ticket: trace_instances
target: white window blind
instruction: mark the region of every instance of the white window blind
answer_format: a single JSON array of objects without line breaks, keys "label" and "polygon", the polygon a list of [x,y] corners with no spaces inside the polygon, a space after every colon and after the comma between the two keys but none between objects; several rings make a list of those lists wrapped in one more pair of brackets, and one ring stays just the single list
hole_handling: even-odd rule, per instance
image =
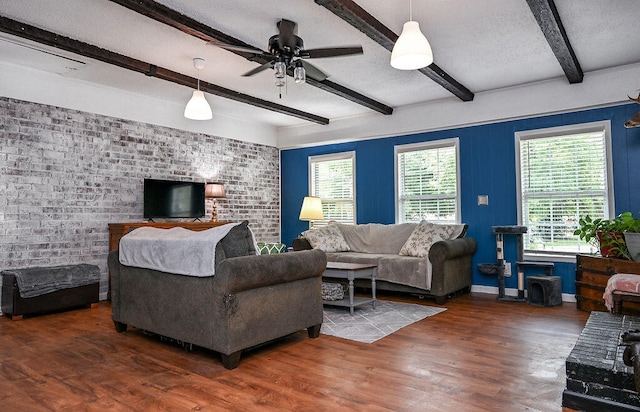
[{"label": "white window blind", "polygon": [[525,250],[533,252],[567,253],[591,252],[591,246],[572,234],[578,226],[578,220],[587,215],[593,218],[609,218],[609,203],[610,195],[608,182],[607,139],[605,128],[601,125],[597,129],[576,133],[566,132],[560,135],[551,136],[520,138],[519,149],[522,224],[528,227],[528,232],[525,236]]},{"label": "white window blind", "polygon": [[335,221],[340,223],[355,224],[355,189],[354,168],[355,156],[353,152],[332,155],[310,157],[310,191],[312,196],[321,197],[324,221],[314,221],[314,226],[326,225],[330,221]]},{"label": "white window blind", "polygon": [[406,147],[396,147],[397,223],[418,222],[423,219],[434,222],[451,223],[459,222],[458,212],[457,139],[447,139],[444,143],[413,145]]}]

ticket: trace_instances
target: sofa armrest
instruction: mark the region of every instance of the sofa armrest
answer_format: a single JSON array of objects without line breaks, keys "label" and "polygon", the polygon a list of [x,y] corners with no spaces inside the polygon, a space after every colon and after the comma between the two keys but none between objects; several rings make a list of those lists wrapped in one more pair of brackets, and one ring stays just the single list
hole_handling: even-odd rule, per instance
[{"label": "sofa armrest", "polygon": [[303,237],[299,237],[293,240],[293,250],[296,251],[309,250],[313,249],[311,245],[307,239]]},{"label": "sofa armrest", "polygon": [[472,256],[476,249],[476,241],[472,238],[458,238],[450,240],[440,241],[433,244],[429,252],[429,259],[432,265],[432,277],[430,293],[434,295],[438,304],[444,304],[447,294],[463,289],[469,289],[472,284]]},{"label": "sofa armrest", "polygon": [[439,241],[432,245],[429,251],[429,259],[432,264],[437,264],[446,260],[457,257],[467,255],[472,255],[476,249],[476,241],[472,238],[457,238],[455,239]]},{"label": "sofa armrest", "polygon": [[233,294],[248,290],[290,282],[303,279],[322,276],[325,269],[327,260],[324,252],[320,250],[310,250],[306,251],[265,255],[252,255],[226,259],[217,265],[214,281],[218,292],[225,294]]}]

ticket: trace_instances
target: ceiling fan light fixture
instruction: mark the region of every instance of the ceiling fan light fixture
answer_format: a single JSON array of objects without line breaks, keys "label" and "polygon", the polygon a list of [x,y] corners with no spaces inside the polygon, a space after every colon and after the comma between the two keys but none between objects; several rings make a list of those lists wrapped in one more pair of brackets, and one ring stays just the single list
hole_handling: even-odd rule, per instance
[{"label": "ceiling fan light fixture", "polygon": [[404,24],[402,32],[395,44],[392,51],[390,63],[392,67],[401,70],[413,70],[423,68],[433,63],[433,53],[430,45],[427,39],[420,30],[418,21],[409,21]]},{"label": "ceiling fan light fixture", "polygon": [[191,98],[185,107],[184,114],[185,118],[193,120],[209,120],[213,117],[211,108],[205,97],[204,92],[200,91],[199,86],[200,79],[199,78],[200,70],[204,68],[205,59],[200,58],[193,58],[194,67],[198,70],[198,77],[197,90],[194,90]]},{"label": "ceiling fan light fixture", "polygon": [[285,78],[286,74],[286,65],[283,61],[278,61],[274,63],[275,76],[277,79],[281,79]]},{"label": "ceiling fan light fixture", "polygon": [[294,69],[294,79],[295,83],[305,83],[306,81],[306,71],[301,61],[299,60],[298,60]]}]

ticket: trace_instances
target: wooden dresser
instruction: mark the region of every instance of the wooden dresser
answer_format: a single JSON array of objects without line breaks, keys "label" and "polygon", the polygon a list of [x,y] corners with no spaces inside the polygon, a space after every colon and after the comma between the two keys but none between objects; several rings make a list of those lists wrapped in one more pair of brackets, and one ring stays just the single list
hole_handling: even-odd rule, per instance
[{"label": "wooden dresser", "polygon": [[[577,255],[576,260],[576,291],[577,309],[585,311],[607,311],[604,304],[603,295],[608,280],[613,274],[620,273],[640,274],[640,263],[632,261],[617,259],[599,257],[590,255]],[[636,313],[640,308],[640,304],[634,303],[625,303],[624,308],[626,313]]]},{"label": "wooden dresser", "polygon": [[120,238],[134,228],[145,227],[165,228],[182,227],[191,230],[200,231],[223,225],[230,222],[214,222],[211,221],[207,222],[139,222],[117,223],[108,223],[109,235],[109,251],[118,250]]}]

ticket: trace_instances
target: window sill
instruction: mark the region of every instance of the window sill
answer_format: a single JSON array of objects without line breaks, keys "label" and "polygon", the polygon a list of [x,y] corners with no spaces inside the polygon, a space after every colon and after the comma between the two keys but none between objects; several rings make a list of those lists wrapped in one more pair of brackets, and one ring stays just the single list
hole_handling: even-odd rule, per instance
[{"label": "window sill", "polygon": [[549,262],[572,263],[576,263],[576,257],[577,253],[571,254],[556,254],[534,253],[526,253],[525,251],[524,258],[526,261],[541,262],[545,261]]}]

